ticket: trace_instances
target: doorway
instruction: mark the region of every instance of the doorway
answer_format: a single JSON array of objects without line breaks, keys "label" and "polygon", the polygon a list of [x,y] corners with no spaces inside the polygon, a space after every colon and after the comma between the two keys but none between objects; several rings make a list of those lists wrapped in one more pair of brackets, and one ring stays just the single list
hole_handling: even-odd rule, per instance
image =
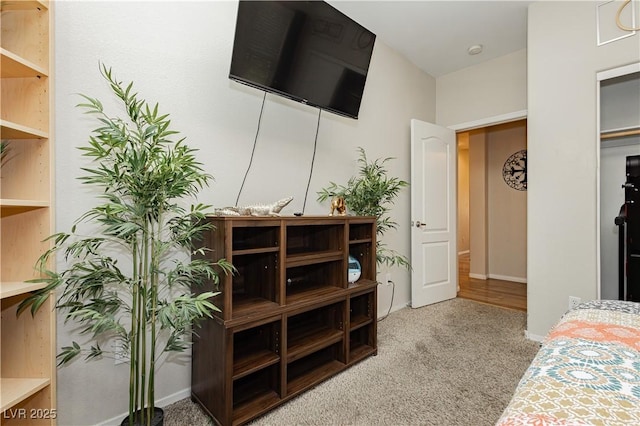
[{"label": "doorway", "polygon": [[[625,202],[626,161],[628,157],[640,155],[640,63],[601,72],[597,74],[598,90],[599,141],[598,152],[598,219],[599,223],[598,242],[598,299],[627,299],[629,285],[637,286],[637,280],[628,280],[630,268],[628,253],[625,253],[625,244],[619,248],[620,239],[625,240],[624,228],[619,227],[616,219],[623,211]],[[628,225],[629,217],[622,221]]]},{"label": "doorway", "polygon": [[458,297],[470,299],[499,306],[526,311],[526,211],[527,207],[526,188],[526,119],[457,132],[458,156],[458,270],[459,282]]}]

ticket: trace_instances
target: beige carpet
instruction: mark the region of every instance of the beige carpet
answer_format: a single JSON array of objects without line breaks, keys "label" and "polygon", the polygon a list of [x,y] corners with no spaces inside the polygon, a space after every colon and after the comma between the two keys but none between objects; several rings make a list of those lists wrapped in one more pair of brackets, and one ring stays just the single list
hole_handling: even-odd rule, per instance
[{"label": "beige carpet", "polygon": [[[538,344],[524,338],[526,313],[482,304],[464,299],[455,299],[418,309],[406,308],[393,313],[378,324],[378,355],[363,361],[252,422],[252,426],[271,425],[381,425],[471,425],[478,426],[494,424],[507,404],[523,373],[538,350]],[[213,424],[196,405],[187,398],[165,408],[165,426]]]}]

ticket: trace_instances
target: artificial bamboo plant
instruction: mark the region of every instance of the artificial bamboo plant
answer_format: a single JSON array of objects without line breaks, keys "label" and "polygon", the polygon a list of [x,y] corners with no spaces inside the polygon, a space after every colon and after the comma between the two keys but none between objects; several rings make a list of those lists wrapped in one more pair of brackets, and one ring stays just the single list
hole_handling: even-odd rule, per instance
[{"label": "artificial bamboo plant", "polygon": [[[178,132],[171,130],[168,114],[159,114],[158,105],[151,106],[133,91],[133,83],[126,85],[116,79],[110,68],[100,64],[100,71],[127,114],[124,119],[107,115],[100,100],[85,95],[78,106],[96,118],[99,124],[89,137],[88,144],[80,148],[93,165],[82,169],[85,174],[79,178],[83,184],[101,189],[100,203],[79,217],[70,231],[51,235],[52,247],[40,257],[38,264],[45,287],[26,300],[20,307],[35,312],[53,290],[59,289],[57,308],[66,312],[64,320],[79,323],[80,333],[90,336],[91,346],[86,349],[76,342],[64,347],[58,356],[59,364],[65,364],[82,354],[86,359],[114,355],[112,342],[127,351],[130,358],[129,407],[128,424],[151,424],[155,406],[154,386],[157,360],[165,352],[183,352],[188,348],[193,324],[218,310],[211,302],[214,292],[192,293],[192,285],[207,282],[219,283],[218,273],[233,273],[233,266],[224,259],[213,262],[205,260],[179,260],[194,252],[203,252],[202,248],[192,246],[195,237],[209,226],[202,221],[208,207],[199,203],[190,207],[183,206],[213,179],[203,168],[183,139],[172,140]],[[52,257],[59,251],[62,255],[64,266],[57,272],[49,269]]]},{"label": "artificial bamboo plant", "polygon": [[394,158],[390,157],[368,161],[364,148],[358,147],[359,155],[358,161],[359,165],[359,172],[357,176],[352,176],[344,186],[331,182],[327,188],[323,188],[318,193],[318,201],[322,202],[334,197],[343,197],[348,210],[354,214],[364,216],[375,216],[377,220],[377,232],[378,236],[376,249],[377,263],[389,266],[400,266],[410,269],[410,263],[408,258],[387,247],[380,239],[389,230],[397,228],[397,223],[390,218],[389,211],[400,191],[410,183],[396,177],[389,177],[386,163]]}]

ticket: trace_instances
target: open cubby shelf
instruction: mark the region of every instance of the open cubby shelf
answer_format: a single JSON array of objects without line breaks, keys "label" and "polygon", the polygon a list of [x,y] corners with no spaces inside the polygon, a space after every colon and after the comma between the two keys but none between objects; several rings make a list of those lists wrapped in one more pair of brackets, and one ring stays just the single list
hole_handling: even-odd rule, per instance
[{"label": "open cubby shelf", "polygon": [[369,324],[373,321],[372,319],[366,316],[359,316],[355,317],[352,317],[351,322],[350,330],[352,331],[365,326]]},{"label": "open cubby shelf", "polygon": [[266,367],[276,363],[280,361],[280,356],[267,349],[261,349],[254,352],[250,353],[243,357],[234,360],[233,368],[233,380],[238,379]]},{"label": "open cubby shelf", "polygon": [[306,305],[320,299],[325,299],[345,294],[344,293],[343,289],[338,287],[318,285],[314,287],[309,286],[304,289],[304,291],[298,291],[288,292],[286,300],[288,306]]},{"label": "open cubby shelf", "polygon": [[233,380],[237,379],[253,373],[277,363],[280,361],[280,337],[281,321],[272,321],[261,325],[256,325],[250,328],[235,331],[233,335]]},{"label": "open cubby shelf", "polygon": [[350,346],[350,362],[354,363],[359,361],[375,353],[376,349],[372,346],[359,343],[355,343]]},{"label": "open cubby shelf", "polygon": [[235,227],[233,231],[232,244],[234,255],[237,254],[243,250],[253,251],[261,251],[265,252],[272,251],[277,251],[279,246],[280,229],[276,226],[262,226],[260,227]]},{"label": "open cubby shelf", "polygon": [[[205,219],[214,227],[194,242],[195,246],[208,248],[200,255],[214,262],[224,257],[236,267],[237,274],[221,277],[217,288],[209,281],[193,288],[194,292],[221,291],[213,301],[220,309],[213,318],[203,322],[193,343],[192,382],[192,396],[219,425],[237,425],[247,423],[309,388],[351,366],[356,362],[377,353],[376,301],[377,297],[375,242],[376,220],[372,217],[280,217],[212,216]],[[361,279],[354,283],[347,283],[348,255],[356,256],[362,267]]]},{"label": "open cubby shelf", "polygon": [[263,392],[252,395],[252,399],[247,399],[246,403],[241,403],[234,406],[232,424],[244,424],[255,417],[255,412],[271,409],[278,405],[282,401],[277,392],[268,389]]},{"label": "open cubby shelf", "polygon": [[345,368],[345,363],[339,360],[339,352],[341,352],[341,346],[336,344],[317,351],[307,356],[292,362],[287,365],[287,395],[292,396],[315,385],[330,376]]}]

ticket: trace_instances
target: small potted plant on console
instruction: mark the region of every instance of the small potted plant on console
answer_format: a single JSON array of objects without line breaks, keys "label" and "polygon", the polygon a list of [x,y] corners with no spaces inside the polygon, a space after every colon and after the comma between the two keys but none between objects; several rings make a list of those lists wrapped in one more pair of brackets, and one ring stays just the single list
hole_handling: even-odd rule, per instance
[{"label": "small potted plant on console", "polygon": [[318,192],[318,201],[323,202],[329,199],[343,198],[346,209],[355,215],[364,216],[373,216],[377,218],[377,232],[378,236],[376,249],[377,263],[389,266],[400,266],[410,269],[410,263],[408,258],[387,247],[380,239],[387,231],[397,228],[397,223],[388,216],[389,211],[400,191],[410,183],[395,177],[389,177],[385,164],[394,158],[390,157],[369,161],[363,148],[359,146],[359,173],[349,179],[346,185],[341,185],[331,182],[328,187]]}]

